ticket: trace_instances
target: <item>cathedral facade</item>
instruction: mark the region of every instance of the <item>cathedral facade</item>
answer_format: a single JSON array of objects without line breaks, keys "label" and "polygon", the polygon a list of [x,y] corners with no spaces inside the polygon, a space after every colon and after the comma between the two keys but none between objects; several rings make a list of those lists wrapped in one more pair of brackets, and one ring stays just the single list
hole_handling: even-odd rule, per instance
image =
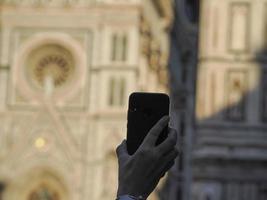
[{"label": "cathedral facade", "polygon": [[198,71],[197,76],[196,117],[195,132],[192,142],[193,146],[192,155],[192,199],[201,200],[260,200],[267,199],[267,157],[266,110],[267,99],[266,82],[266,57],[267,1],[257,0],[240,1],[235,0],[217,1],[203,0],[201,7]]},{"label": "cathedral facade", "polygon": [[133,91],[166,91],[167,78],[168,32],[171,18],[169,1],[113,0],[52,0],[48,1],[36,0],[5,0],[0,2],[0,115],[1,119],[0,138],[0,200],[102,200],[115,198],[117,183],[117,164],[114,150],[125,136],[126,132],[126,116],[128,95]]}]

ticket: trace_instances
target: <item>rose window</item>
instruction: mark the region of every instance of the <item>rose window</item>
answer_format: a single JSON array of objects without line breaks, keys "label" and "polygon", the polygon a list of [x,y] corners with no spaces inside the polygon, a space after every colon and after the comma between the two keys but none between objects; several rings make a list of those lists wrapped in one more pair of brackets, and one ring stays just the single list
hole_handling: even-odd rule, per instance
[{"label": "rose window", "polygon": [[26,60],[26,75],[28,79],[36,89],[41,89],[50,91],[50,92],[58,88],[62,87],[72,80],[72,76],[75,68],[75,64],[74,59],[71,53],[65,48],[59,45],[52,44],[48,44],[40,47],[32,51],[29,55]]}]

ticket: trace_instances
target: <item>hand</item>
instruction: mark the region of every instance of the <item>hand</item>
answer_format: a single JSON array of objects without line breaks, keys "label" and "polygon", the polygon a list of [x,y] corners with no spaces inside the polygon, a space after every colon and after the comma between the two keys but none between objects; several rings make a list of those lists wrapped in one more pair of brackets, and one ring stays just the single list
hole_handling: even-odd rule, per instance
[{"label": "hand", "polygon": [[170,117],[166,116],[159,120],[149,132],[145,138],[143,142],[138,149],[133,155],[129,155],[127,151],[127,147],[125,139],[116,149],[119,165],[119,185],[118,189],[117,196],[125,195],[140,196],[147,198],[157,185],[159,181],[164,175],[173,165],[174,161],[178,154],[178,151],[175,147],[177,139],[177,134],[174,129],[170,129],[168,137],[162,143],[157,146],[155,146],[158,137],[164,128],[168,125],[169,118]]}]

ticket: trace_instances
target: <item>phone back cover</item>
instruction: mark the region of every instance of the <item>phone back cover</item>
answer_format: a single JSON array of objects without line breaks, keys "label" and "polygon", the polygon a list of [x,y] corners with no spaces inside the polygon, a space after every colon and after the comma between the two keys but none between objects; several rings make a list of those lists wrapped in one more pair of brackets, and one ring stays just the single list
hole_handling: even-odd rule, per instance
[{"label": "phone back cover", "polygon": [[[156,93],[133,93],[129,99],[128,117],[127,130],[127,146],[128,152],[131,156],[136,151],[152,127],[164,116],[169,114],[169,98],[166,94]],[[159,137],[155,145],[157,145],[163,141],[167,137],[168,131],[168,126],[162,132]]]}]

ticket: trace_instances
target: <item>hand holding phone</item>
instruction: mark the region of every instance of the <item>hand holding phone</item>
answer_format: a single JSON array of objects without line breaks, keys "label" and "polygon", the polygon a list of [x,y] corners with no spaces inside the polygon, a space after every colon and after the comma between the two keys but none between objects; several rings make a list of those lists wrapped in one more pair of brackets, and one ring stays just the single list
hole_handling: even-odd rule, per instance
[{"label": "hand holding phone", "polygon": [[177,139],[177,132],[173,129],[169,129],[169,133],[167,138],[161,143],[155,146],[156,141],[166,126],[168,126],[169,118],[168,116],[164,116],[152,127],[146,135],[144,139],[141,143],[137,150],[132,156],[128,154],[126,141],[124,140],[121,145],[119,145],[116,151],[119,163],[119,185],[118,189],[117,196],[130,195],[136,197],[142,196],[142,199],[146,199],[154,189],[157,185],[159,181],[164,175],[173,165],[174,161],[178,154],[178,151],[175,147]]}]

